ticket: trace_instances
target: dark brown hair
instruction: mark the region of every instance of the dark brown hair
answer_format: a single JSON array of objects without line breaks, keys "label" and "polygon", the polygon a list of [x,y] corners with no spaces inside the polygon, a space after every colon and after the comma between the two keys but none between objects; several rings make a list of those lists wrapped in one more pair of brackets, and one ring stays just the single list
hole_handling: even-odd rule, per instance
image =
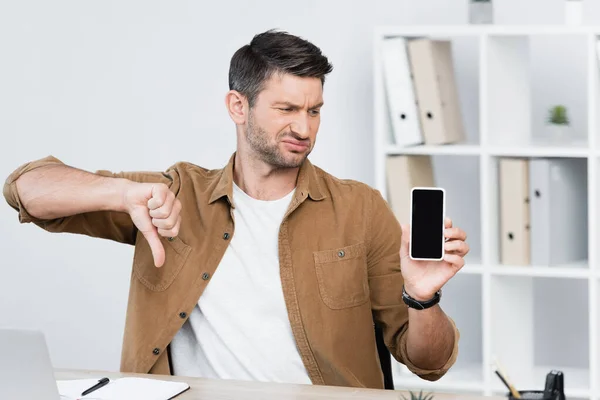
[{"label": "dark brown hair", "polygon": [[246,97],[251,108],[253,106],[259,93],[264,88],[264,84],[274,73],[287,73],[302,77],[318,77],[324,85],[326,75],[332,71],[333,67],[318,47],[306,40],[283,31],[269,30],[268,31],[255,35],[250,43],[237,50],[231,58],[229,73],[229,89],[238,91]]}]

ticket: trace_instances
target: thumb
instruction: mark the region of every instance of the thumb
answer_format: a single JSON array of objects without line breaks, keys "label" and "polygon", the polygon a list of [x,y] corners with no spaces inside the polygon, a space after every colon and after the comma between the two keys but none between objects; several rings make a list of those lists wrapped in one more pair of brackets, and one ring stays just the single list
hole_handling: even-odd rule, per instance
[{"label": "thumb", "polygon": [[407,258],[409,255],[409,247],[410,229],[408,225],[404,224],[402,226],[401,224],[402,234],[401,239],[400,254],[400,258],[403,259]]},{"label": "thumb", "polygon": [[154,261],[156,267],[160,267],[164,264],[165,258],[165,253],[164,248],[162,244],[158,235],[156,227],[153,227],[149,230],[141,232],[146,239],[151,249]]}]

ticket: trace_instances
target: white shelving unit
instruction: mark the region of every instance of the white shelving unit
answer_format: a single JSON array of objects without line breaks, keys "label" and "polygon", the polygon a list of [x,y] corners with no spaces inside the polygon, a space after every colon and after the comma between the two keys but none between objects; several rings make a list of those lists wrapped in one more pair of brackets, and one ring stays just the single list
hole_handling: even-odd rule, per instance
[{"label": "white shelving unit", "polygon": [[[441,306],[456,322],[461,332],[460,354],[456,365],[440,381],[428,382],[410,374],[399,364],[395,364],[395,382],[398,389],[417,389],[485,394],[506,394],[506,390],[493,372],[492,361],[496,356],[519,389],[543,389],[546,373],[555,368],[565,372],[566,396],[570,399],[600,399],[600,327],[598,246],[600,242],[600,214],[597,210],[600,189],[599,72],[597,49],[600,27],[538,26],[481,26],[387,26],[376,28],[374,35],[374,71],[375,161],[376,187],[387,197],[385,160],[388,155],[419,154],[432,155],[436,184],[447,189],[447,212],[454,222],[466,230],[471,250],[465,267],[445,287]],[[558,266],[532,266],[502,265],[499,261],[499,238],[498,161],[499,157],[549,157],[576,158],[587,164],[587,196],[581,203],[587,208],[589,221],[587,228],[588,257],[580,262]],[[446,145],[400,147],[394,144],[389,122],[380,52],[382,39],[395,36],[452,40],[455,71],[467,137],[465,143]],[[554,104],[563,104],[568,107],[574,130],[565,141],[551,141],[544,133],[545,112]]]}]

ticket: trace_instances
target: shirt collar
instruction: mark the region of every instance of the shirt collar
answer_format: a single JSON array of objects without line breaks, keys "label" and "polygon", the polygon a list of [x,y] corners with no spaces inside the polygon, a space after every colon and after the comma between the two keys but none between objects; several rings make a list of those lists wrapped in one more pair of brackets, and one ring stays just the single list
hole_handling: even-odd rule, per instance
[{"label": "shirt collar", "polygon": [[[318,201],[326,197],[321,189],[317,169],[307,158],[302,164],[299,170],[296,188],[296,192],[295,196],[300,200],[304,200],[304,198],[309,197],[313,200]],[[228,163],[221,171],[216,184],[209,199],[209,205],[222,197],[226,197],[230,205],[233,207],[233,173],[235,156],[235,152],[230,158]]]}]

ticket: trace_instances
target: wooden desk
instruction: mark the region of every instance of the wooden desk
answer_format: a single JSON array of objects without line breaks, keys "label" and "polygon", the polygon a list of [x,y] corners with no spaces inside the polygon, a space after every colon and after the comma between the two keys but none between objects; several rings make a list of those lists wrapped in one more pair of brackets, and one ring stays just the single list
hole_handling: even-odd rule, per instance
[{"label": "wooden desk", "polygon": [[[59,369],[54,372],[57,380],[94,378],[107,376],[112,379],[127,376],[135,376],[185,382],[190,385],[190,390],[178,396],[175,400],[299,400],[322,399],[348,399],[371,400],[401,400],[403,395],[410,399],[408,392],[385,390],[361,389],[341,387],[303,385],[217,380],[198,378],[134,374],[126,374],[98,371],[63,370]],[[506,400],[506,397],[492,397],[472,396],[460,394],[435,394],[435,400]]]}]

